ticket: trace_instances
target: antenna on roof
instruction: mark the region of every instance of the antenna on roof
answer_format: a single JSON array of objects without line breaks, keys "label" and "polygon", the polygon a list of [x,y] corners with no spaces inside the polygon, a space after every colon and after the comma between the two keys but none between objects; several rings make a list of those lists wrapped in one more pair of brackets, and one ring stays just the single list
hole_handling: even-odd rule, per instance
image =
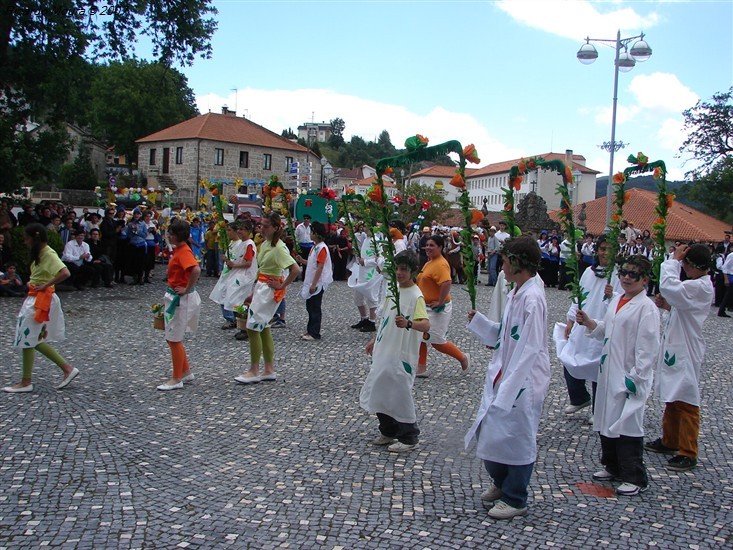
[{"label": "antenna on roof", "polygon": [[235,92],[235,116],[238,110],[237,106],[238,104],[238,89],[236,88],[234,88],[230,90]]},{"label": "antenna on roof", "polygon": [[311,121],[313,124],[314,120],[314,111],[312,111],[312,119]]}]

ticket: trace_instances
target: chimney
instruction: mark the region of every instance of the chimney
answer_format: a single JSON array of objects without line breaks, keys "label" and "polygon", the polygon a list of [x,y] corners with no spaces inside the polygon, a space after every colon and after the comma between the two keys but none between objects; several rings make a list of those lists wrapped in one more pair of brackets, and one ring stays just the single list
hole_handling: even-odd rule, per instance
[{"label": "chimney", "polygon": [[224,105],[225,106],[222,106],[222,114],[226,116],[232,116],[236,117],[236,111],[233,111],[229,110],[228,106]]}]

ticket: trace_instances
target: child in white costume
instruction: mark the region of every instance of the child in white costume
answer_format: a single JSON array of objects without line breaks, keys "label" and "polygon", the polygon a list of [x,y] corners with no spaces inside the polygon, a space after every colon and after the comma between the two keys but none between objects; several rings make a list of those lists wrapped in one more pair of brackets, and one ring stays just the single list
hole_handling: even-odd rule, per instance
[{"label": "child in white costume", "polygon": [[502,254],[504,275],[509,283],[514,283],[514,288],[510,291],[501,323],[494,322],[480,313],[472,311],[469,315],[469,329],[485,344],[495,349],[487,370],[482,401],[474,422],[465,438],[466,448],[476,439],[476,453],[493,479],[494,485],[482,494],[482,500],[495,502],[488,515],[496,519],[506,519],[527,513],[528,486],[536,457],[536,438],[544,400],[549,386],[551,372],[547,344],[547,308],[543,290],[534,279],[542,256],[534,239],[522,237],[506,241]]},{"label": "child in white costume", "polygon": [[351,326],[351,328],[358,329],[362,332],[376,332],[376,319],[383,279],[381,272],[384,261],[380,254],[375,254],[373,243],[377,240],[377,250],[381,246],[378,242],[380,235],[370,235],[360,244],[360,256],[352,267],[352,273],[348,280],[348,286],[354,290],[354,300],[361,317],[359,322]]},{"label": "child in white costume", "polygon": [[324,241],[327,235],[327,231],[324,225],[317,221],[312,224],[311,234],[314,244],[310,249],[306,260],[297,255],[296,260],[302,265],[306,265],[304,281],[301,291],[301,296],[306,302],[306,308],[308,315],[307,331],[301,338],[306,341],[321,340],[322,299],[324,294],[333,281],[333,267],[328,247]]},{"label": "child in white costume", "polygon": [[[227,227],[227,233],[230,240],[229,249],[229,258],[225,260],[221,275],[209,297],[213,301],[221,305],[223,315],[227,323],[221,328],[234,328],[236,325],[233,309],[242,304],[251,292],[256,281],[258,268],[256,256],[256,247],[250,236],[253,228],[251,220],[242,220],[244,221],[230,223]],[[240,225],[246,239],[239,238]]]},{"label": "child in white costume", "polygon": [[424,333],[430,329],[424,298],[413,279],[418,270],[418,262],[415,254],[409,250],[395,256],[395,265],[399,287],[400,314],[398,317],[393,300],[388,296],[382,309],[383,315],[377,334],[366,346],[365,351],[372,355],[372,364],[360,394],[360,404],[363,409],[378,416],[381,435],[372,442],[377,445],[388,445],[388,451],[399,452],[412,450],[417,445],[419,433],[412,391],[418,359],[419,347]]},{"label": "child in white costume", "polygon": [[594,413],[594,430],[599,432],[601,443],[601,459],[604,469],[593,474],[594,479],[605,481],[619,480],[623,483],[615,490],[619,496],[634,496],[648,487],[648,476],[643,462],[644,408],[651,389],[654,367],[659,347],[659,315],[656,305],[644,293],[651,271],[651,264],[645,257],[629,256],[618,271],[624,293],[615,296],[609,305],[603,320],[592,320],[584,310],[577,310],[576,322],[587,327],[588,336],[603,341]]},{"label": "child in white costume", "polygon": [[[700,369],[704,359],[705,345],[702,331],[704,322],[709,314],[714,292],[707,274],[712,255],[705,245],[698,244],[688,247],[682,244],[675,249],[673,258],[666,260],[661,267],[660,284],[661,296],[658,300],[658,305],[670,313],[666,315],[666,326],[657,361],[655,394],[666,405],[662,421],[662,437],[646,445],[646,449],[653,452],[668,454],[678,453],[668,461],[667,468],[676,471],[688,471],[697,465],[698,439],[700,416]],[[681,267],[688,277],[685,281],[679,280]]]}]

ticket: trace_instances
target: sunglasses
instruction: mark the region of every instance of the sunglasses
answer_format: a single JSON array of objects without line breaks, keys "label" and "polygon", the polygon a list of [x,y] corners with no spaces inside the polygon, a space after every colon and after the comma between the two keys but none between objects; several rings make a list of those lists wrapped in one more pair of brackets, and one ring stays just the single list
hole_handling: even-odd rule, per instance
[{"label": "sunglasses", "polygon": [[642,274],[640,272],[631,270],[619,269],[618,274],[619,278],[621,278],[625,276],[627,276],[631,278],[636,281],[638,281],[642,278]]}]

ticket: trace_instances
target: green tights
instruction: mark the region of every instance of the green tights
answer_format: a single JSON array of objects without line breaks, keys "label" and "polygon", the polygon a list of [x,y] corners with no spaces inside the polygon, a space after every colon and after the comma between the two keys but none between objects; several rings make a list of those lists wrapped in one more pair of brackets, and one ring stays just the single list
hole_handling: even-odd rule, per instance
[{"label": "green tights", "polygon": [[259,365],[260,357],[263,356],[265,364],[271,365],[274,361],[274,343],[271,330],[269,327],[260,332],[249,330],[247,332],[249,337],[251,365]]},{"label": "green tights", "polygon": [[35,351],[37,350],[46,357],[61,368],[66,364],[66,360],[61,356],[47,343],[42,343],[32,348],[24,348],[22,351],[22,375],[24,379],[31,379],[35,357]]}]

